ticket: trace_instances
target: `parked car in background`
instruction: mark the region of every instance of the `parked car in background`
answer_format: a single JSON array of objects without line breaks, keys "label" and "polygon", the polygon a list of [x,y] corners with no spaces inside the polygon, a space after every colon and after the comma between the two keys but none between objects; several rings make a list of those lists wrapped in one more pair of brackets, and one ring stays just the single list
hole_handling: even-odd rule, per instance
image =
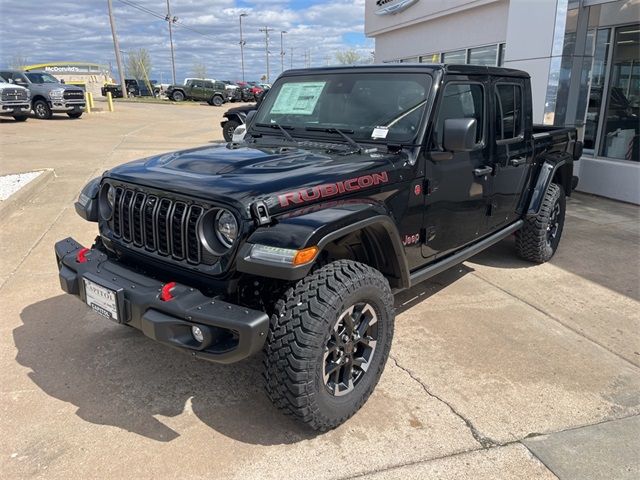
[{"label": "parked car in background", "polygon": [[0,75],[0,116],[11,116],[18,122],[26,121],[31,110],[30,93],[27,88],[17,85],[11,83]]},{"label": "parked car in background", "polygon": [[242,94],[239,86],[236,84],[228,80],[221,81],[225,84],[226,88],[229,93],[229,98],[231,102],[242,101]]},{"label": "parked car in background", "polygon": [[224,119],[221,123],[224,139],[228,142],[235,142],[242,141],[246,132],[246,128],[247,118],[250,112],[257,110],[257,109],[265,97],[266,91],[261,95],[260,95],[255,103],[229,109],[224,115]]},{"label": "parked car in background", "polygon": [[0,75],[12,83],[27,88],[31,94],[31,106],[36,117],[40,119],[50,119],[53,113],[65,113],[71,118],[78,118],[82,116],[86,103],[83,89],[76,86],[66,85],[48,73],[40,71],[25,72],[17,70],[2,70]]},{"label": "parked car in background", "polygon": [[[150,80],[151,88],[150,91],[146,81],[142,81],[134,79],[125,79],[125,83],[127,88],[128,97],[147,96],[159,96],[159,87],[156,80]],[[113,98],[123,98],[121,84],[105,84],[101,90],[102,96],[106,96],[109,91]]]},{"label": "parked car in background", "polygon": [[229,100],[229,94],[224,83],[219,81],[188,79],[184,85],[170,85],[165,92],[169,99],[178,102],[186,100],[205,101],[211,105],[220,106]]}]

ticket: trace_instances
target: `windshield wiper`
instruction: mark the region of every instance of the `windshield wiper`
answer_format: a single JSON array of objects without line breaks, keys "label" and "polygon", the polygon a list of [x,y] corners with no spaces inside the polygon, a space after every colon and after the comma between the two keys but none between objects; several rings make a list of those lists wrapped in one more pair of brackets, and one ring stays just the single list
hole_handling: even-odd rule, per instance
[{"label": "windshield wiper", "polygon": [[337,133],[343,137],[347,142],[351,146],[359,153],[363,150],[363,147],[350,137],[346,133],[354,134],[353,130],[342,130],[337,128],[331,127],[305,127],[305,131],[317,131],[329,133]]},{"label": "windshield wiper", "polygon": [[298,142],[291,136],[287,130],[293,130],[295,127],[284,125],[285,126],[275,123],[256,123],[255,126],[260,127],[264,127],[268,128],[279,129],[282,133],[285,138],[289,141],[297,144]]}]

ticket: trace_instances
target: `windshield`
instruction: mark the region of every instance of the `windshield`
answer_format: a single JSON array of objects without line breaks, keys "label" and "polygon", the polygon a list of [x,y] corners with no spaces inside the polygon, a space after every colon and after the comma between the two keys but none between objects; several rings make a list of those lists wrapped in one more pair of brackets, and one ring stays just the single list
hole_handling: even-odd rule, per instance
[{"label": "windshield", "polygon": [[359,141],[408,142],[415,138],[426,107],[432,79],[428,74],[408,73],[366,73],[332,73],[285,77],[276,82],[257,113],[254,124],[259,131],[259,124],[276,124],[288,127],[294,137],[297,131],[333,131],[339,129]]},{"label": "windshield", "polygon": [[9,83],[5,78],[0,75],[0,83]]},{"label": "windshield", "polygon": [[60,83],[56,78],[51,75],[47,73],[35,72],[29,72],[25,74],[30,81],[35,84],[54,83]]}]

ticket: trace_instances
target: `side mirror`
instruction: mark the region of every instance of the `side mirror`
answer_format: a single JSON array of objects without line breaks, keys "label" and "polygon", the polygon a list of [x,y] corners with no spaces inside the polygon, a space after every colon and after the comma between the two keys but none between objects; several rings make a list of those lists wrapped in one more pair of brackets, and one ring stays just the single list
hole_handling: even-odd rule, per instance
[{"label": "side mirror", "polygon": [[477,147],[476,134],[477,136],[477,120],[473,118],[459,118],[457,119],[446,119],[444,122],[443,146],[446,151],[457,152],[467,152],[475,150]]}]

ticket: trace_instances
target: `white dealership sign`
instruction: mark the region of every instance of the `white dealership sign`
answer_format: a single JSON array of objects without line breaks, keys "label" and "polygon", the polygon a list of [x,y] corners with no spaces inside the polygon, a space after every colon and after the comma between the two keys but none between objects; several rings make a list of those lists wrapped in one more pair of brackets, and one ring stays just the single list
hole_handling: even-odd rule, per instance
[{"label": "white dealership sign", "polygon": [[376,15],[391,15],[399,13],[416,4],[420,0],[376,0],[376,5],[378,8],[375,12]]}]

